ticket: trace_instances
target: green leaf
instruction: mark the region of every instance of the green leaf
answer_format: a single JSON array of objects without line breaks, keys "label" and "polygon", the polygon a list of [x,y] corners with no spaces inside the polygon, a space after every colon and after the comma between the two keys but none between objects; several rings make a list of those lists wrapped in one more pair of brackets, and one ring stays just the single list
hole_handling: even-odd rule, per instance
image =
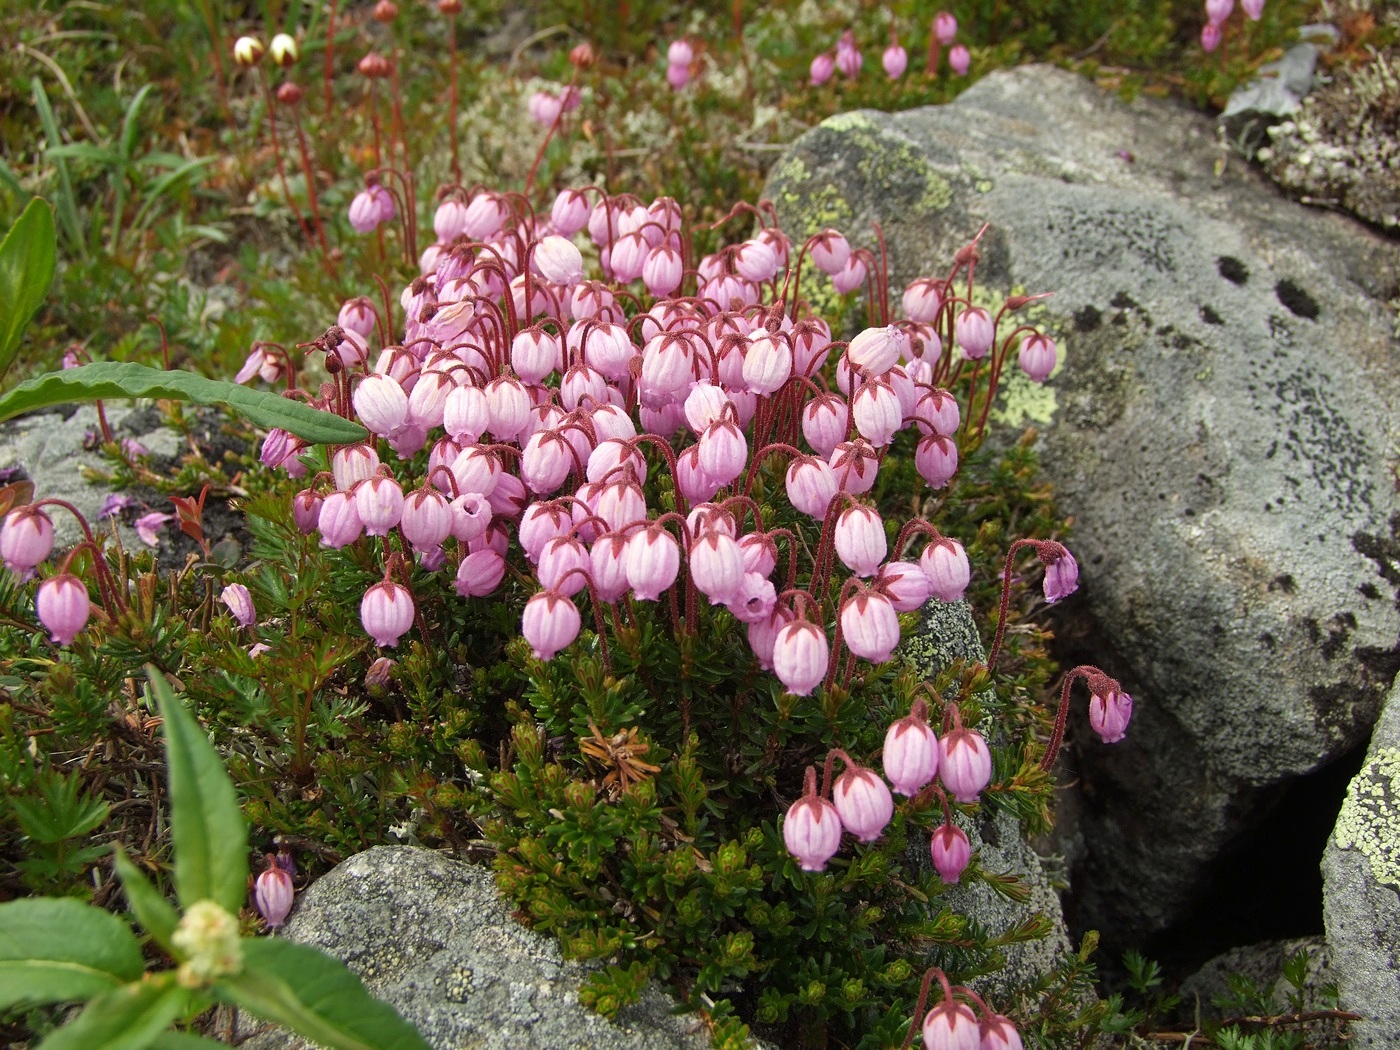
[{"label": "green leaf", "polygon": [[[58,212],[66,231],[80,255],[86,258],[88,254],[88,245],[83,235],[70,174],[67,165],[59,156],[54,162],[60,177],[61,194],[58,199]],[[35,103],[45,135],[46,150],[61,148],[62,138],[48,97],[39,78],[35,77],[30,81]]]},{"label": "green leaf", "polygon": [[146,877],[118,844],[114,857],[114,866],[121,883],[131,911],[137,920],[155,939],[163,947],[170,951],[171,938],[177,926],[179,918],[175,909]]},{"label": "green leaf", "polygon": [[65,776],[54,770],[46,770],[34,778],[38,795],[15,796],[10,802],[24,833],[36,843],[53,844],[91,832],[108,817],[109,805],[81,791],[80,778],[75,775]]},{"label": "green leaf", "polygon": [[281,939],[258,938],[244,940],[245,968],[242,973],[216,983],[215,995],[267,1020],[273,1021],[333,1050],[427,1050],[428,1044],[393,1008],[369,995],[356,975],[337,960],[313,948]]},{"label": "green leaf", "polygon": [[312,443],[351,443],[365,439],[367,432],[359,423],[264,390],[249,389],[227,381],[210,379],[186,371],[158,369],[135,363],[98,362],[40,376],[19,385],[0,398],[0,421],[39,408],[76,401],[129,397],[160,398],[220,406],[237,411],[260,427],[280,427]]},{"label": "green leaf", "polygon": [[24,331],[45,300],[54,275],[56,262],[56,237],[52,211],[45,201],[35,197],[28,204],[0,243],[0,374],[4,373],[15,358]]},{"label": "green leaf", "polygon": [[112,914],[69,898],[24,898],[0,905],[0,1009],[22,1002],[32,1004],[88,999],[140,977],[144,968],[139,942],[129,928]]},{"label": "green leaf", "polygon": [[105,992],[90,1001],[76,1019],[52,1033],[39,1044],[38,1050],[146,1050],[186,1009],[192,994],[175,983],[174,970]]},{"label": "green leaf", "polygon": [[168,769],[175,886],[180,903],[185,909],[202,900],[210,900],[236,916],[245,900],[248,871],[248,836],[233,784],[200,726],[174,694],[161,672],[148,664],[149,690],[162,717]]}]

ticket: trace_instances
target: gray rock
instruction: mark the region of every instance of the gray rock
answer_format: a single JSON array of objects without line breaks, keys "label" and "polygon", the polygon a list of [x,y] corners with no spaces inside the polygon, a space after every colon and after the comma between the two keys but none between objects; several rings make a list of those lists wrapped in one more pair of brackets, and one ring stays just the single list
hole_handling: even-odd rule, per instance
[{"label": "gray rock", "polygon": [[[640,1002],[623,1010],[616,1024],[580,1005],[577,989],[594,966],[563,960],[556,938],[521,927],[498,895],[490,870],[413,847],[377,847],[348,859],[310,886],[300,898],[285,932],[291,940],[321,948],[345,962],[376,996],[392,1004],[437,1050],[515,1050],[571,1048],[582,1050],[706,1050],[710,1039],[696,1016],[673,1014],[674,1004],[654,981]],[[282,1030],[267,1030],[242,1044],[248,1050],[306,1050],[307,1042]]]},{"label": "gray rock", "polygon": [[1327,41],[1328,45],[1335,43],[1338,34],[1332,26],[1307,26],[1299,32],[1305,41],[1291,48],[1278,60],[1261,66],[1255,77],[1234,89],[1219,119],[1233,148],[1251,158],[1266,139],[1266,130],[1297,111],[1312,88],[1317,59],[1326,48],[1316,41]]},{"label": "gray rock", "polygon": [[[788,233],[801,237],[833,224],[870,246],[874,220],[884,228],[894,290],[921,273],[944,274],[955,251],[988,221],[977,278],[983,287],[1057,293],[1032,319],[1059,337],[1067,365],[1039,394],[1044,468],[1075,528],[1070,542],[1084,570],[1066,630],[1138,699],[1127,742],[1065,752],[1085,794],[1077,924],[1105,931],[1105,949],[1126,947],[1183,916],[1204,887],[1212,858],[1276,797],[1281,785],[1363,743],[1400,661],[1395,585],[1400,526],[1392,465],[1400,398],[1386,298],[1400,268],[1400,250],[1346,219],[1288,203],[1257,173],[1222,161],[1209,119],[1147,97],[1128,104],[1061,70],[1026,66],[986,77],[951,104],[890,115],[859,111],[832,118],[800,139],[774,168],[767,190]],[[816,279],[801,292],[820,302],[827,285]]]},{"label": "gray rock", "polygon": [[1269,999],[1271,1012],[1284,1013],[1291,1009],[1287,996],[1295,990],[1283,976],[1283,969],[1288,960],[1300,951],[1308,952],[1308,964],[1302,992],[1306,1009],[1326,1009],[1322,989],[1335,978],[1329,969],[1329,959],[1325,941],[1320,936],[1267,942],[1231,949],[1210,960],[1182,982],[1178,990],[1184,1016],[1214,1018],[1226,1016],[1221,1009],[1212,1005],[1213,999],[1231,995],[1230,977],[1236,975],[1249,981],[1262,993],[1272,990]]},{"label": "gray rock", "polygon": [[1353,1027],[1351,1047],[1400,1047],[1400,680],[1388,696],[1361,771],[1352,781],[1322,861],[1324,918],[1333,978],[1340,987],[1342,1007],[1362,1014],[1365,1019]]},{"label": "gray rock", "polygon": [[[1005,947],[1006,964],[978,984],[993,997],[1005,989],[1033,982],[1054,968],[1071,948],[1059,898],[1041,859],[1028,842],[1017,820],[1009,813],[985,804],[975,823],[958,822],[968,834],[982,868],[992,873],[1018,876],[1029,893],[1023,902],[1013,901],[979,880],[964,879],[942,899],[954,910],[993,934],[1004,933],[1040,913],[1050,919],[1050,933],[1043,938],[1014,943]],[[949,603],[931,600],[925,604],[921,628],[902,643],[901,654],[928,680],[958,659],[984,663],[986,655],[968,604],[964,601]],[[925,875],[933,874],[928,835],[917,835],[912,838],[905,858]],[[976,727],[995,747],[1002,744],[1004,735],[990,717]]]},{"label": "gray rock", "polygon": [[[35,484],[35,498],[61,498],[73,504],[96,531],[110,530],[109,520],[98,520],[98,509],[111,490],[84,477],[85,469],[110,469],[100,453],[84,448],[86,435],[100,430],[95,407],[85,404],[68,413],[44,412],[20,417],[0,425],[0,468],[20,468]],[[175,456],[180,450],[178,434],[171,428],[126,426],[142,418],[142,414],[128,403],[106,404],[106,417],[116,437],[136,438],[154,456]],[[74,544],[82,537],[78,526],[69,513],[52,512],[56,544],[60,548]],[[124,545],[134,550],[142,546],[134,530],[124,525],[118,527]]]}]

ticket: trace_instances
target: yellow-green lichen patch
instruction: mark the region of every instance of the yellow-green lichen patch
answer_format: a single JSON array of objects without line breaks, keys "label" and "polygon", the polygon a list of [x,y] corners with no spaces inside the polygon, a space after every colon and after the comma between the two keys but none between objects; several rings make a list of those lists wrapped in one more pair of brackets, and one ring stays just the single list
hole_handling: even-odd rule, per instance
[{"label": "yellow-green lichen patch", "polygon": [[1383,748],[1371,757],[1351,784],[1334,828],[1334,842],[1338,848],[1359,851],[1369,862],[1375,882],[1400,889],[1400,748]]},{"label": "yellow-green lichen patch", "polygon": [[872,120],[862,112],[852,112],[837,114],[822,122],[822,126],[830,130],[841,132],[859,129],[866,130],[874,129],[876,126]]}]

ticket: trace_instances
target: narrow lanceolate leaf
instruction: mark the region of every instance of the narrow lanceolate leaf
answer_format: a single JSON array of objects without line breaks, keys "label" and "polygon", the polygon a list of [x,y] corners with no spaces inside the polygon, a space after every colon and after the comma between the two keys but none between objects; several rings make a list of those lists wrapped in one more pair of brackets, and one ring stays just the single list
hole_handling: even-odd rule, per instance
[{"label": "narrow lanceolate leaf", "polygon": [[168,769],[175,886],[180,903],[186,909],[200,900],[210,900],[236,916],[245,899],[248,870],[248,836],[233,784],[201,727],[176,696],[160,672],[148,664],[149,688],[162,717]]},{"label": "narrow lanceolate leaf", "polygon": [[176,983],[174,970],[108,991],[91,1000],[74,1020],[53,1032],[39,1044],[38,1050],[145,1050],[190,1006],[191,992]]},{"label": "narrow lanceolate leaf", "polygon": [[426,1041],[388,1005],[370,996],[356,976],[339,961],[311,947],[279,939],[258,938],[244,941],[245,971],[216,983],[215,995],[264,1019],[280,1024],[331,1050],[429,1050]]},{"label": "narrow lanceolate leaf", "polygon": [[56,237],[52,210],[45,200],[34,198],[28,204],[0,243],[0,375],[6,371],[15,358],[24,330],[45,300],[54,275],[56,262]]},{"label": "narrow lanceolate leaf", "polygon": [[139,942],[128,927],[114,915],[70,898],[25,898],[0,905],[0,1010],[19,1003],[32,1004],[84,1000],[118,987],[141,976],[144,968]]},{"label": "narrow lanceolate leaf", "polygon": [[73,402],[115,398],[158,398],[224,407],[237,412],[261,427],[280,427],[309,442],[337,444],[363,440],[368,432],[358,423],[268,391],[256,389],[179,370],[163,370],[135,363],[98,362],[40,376],[17,386],[0,399],[0,421],[30,410]]},{"label": "narrow lanceolate leaf", "polygon": [[169,951],[173,934],[178,924],[178,915],[175,909],[128,856],[119,844],[114,855],[114,866],[121,883],[131,911],[136,919],[162,947]]}]

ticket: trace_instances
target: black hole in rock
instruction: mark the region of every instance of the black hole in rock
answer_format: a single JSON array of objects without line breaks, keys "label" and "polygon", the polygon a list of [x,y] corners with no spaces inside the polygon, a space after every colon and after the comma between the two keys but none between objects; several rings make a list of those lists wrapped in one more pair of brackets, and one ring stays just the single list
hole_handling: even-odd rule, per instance
[{"label": "black hole in rock", "polygon": [[1281,791],[1272,809],[1264,814],[1219,857],[1209,878],[1209,888],[1187,918],[1151,937],[1142,949],[1144,955],[1161,963],[1166,972],[1179,980],[1228,948],[1323,933],[1321,856],[1348,787],[1363,765],[1367,746],[1364,742],[1324,768],[1297,778]]}]

